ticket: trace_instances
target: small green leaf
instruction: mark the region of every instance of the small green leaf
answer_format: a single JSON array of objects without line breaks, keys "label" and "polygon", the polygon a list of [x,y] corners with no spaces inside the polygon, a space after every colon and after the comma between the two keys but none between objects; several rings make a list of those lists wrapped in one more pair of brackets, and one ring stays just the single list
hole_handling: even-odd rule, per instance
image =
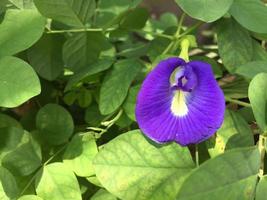
[{"label": "small green leaf", "polygon": [[21,196],[18,200],[43,200],[43,199],[35,195],[23,195],[25,196]]},{"label": "small green leaf", "polygon": [[30,141],[24,144],[23,144],[14,150],[5,155],[2,160],[2,165],[9,170],[15,175],[24,176],[30,175],[32,173],[41,166],[41,160],[42,162],[41,153],[41,149],[38,143],[36,142],[32,139],[30,139]]},{"label": "small green leaf", "polygon": [[233,17],[243,26],[249,30],[260,33],[267,33],[267,28],[266,24],[267,18],[267,8],[263,2],[259,0],[234,0],[234,2],[231,7],[230,12]]},{"label": "small green leaf", "polygon": [[43,170],[39,172],[35,182],[36,190],[37,195],[46,200],[81,200],[81,193],[78,182],[73,172],[66,166],[62,163],[56,163],[58,162],[44,166]]},{"label": "small green leaf", "polygon": [[72,134],[74,129],[74,125],[72,117],[68,111],[64,108],[63,107],[56,104],[47,104],[39,110],[39,111],[36,118],[36,125],[41,134],[40,135],[44,140],[50,144],[54,145],[58,145],[66,142]]},{"label": "small green leaf", "polygon": [[97,61],[98,58],[101,52],[101,51],[106,50],[112,47],[110,43],[108,42],[106,37],[100,32],[85,32],[83,33],[77,33],[68,38],[63,47],[63,59],[69,69],[75,72],[77,72],[82,69],[84,68],[88,68],[88,65],[92,64]]},{"label": "small green leaf", "polygon": [[227,150],[240,147],[252,146],[254,145],[254,141],[253,134],[249,126],[245,120],[239,114],[234,112],[230,110],[226,110],[224,120],[222,127],[218,130],[216,134],[216,138],[213,145],[210,144],[209,152],[211,156],[211,157],[215,157],[217,155],[222,153],[226,150]]},{"label": "small green leaf", "polygon": [[125,59],[127,60],[118,61],[114,66],[112,70],[105,76],[104,81],[101,87],[100,94],[99,108],[101,113],[101,114],[105,115],[110,114],[120,107],[127,95],[129,87],[139,71],[140,71],[143,65],[140,61],[133,59]]},{"label": "small green leaf", "polygon": [[70,78],[65,89],[65,91],[66,91],[70,90],[72,86],[73,86],[84,79],[89,76],[94,75],[98,73],[106,70],[111,67],[114,61],[113,59],[109,58],[105,58],[99,60],[94,63],[93,63],[85,68],[82,69],[76,73],[72,76]]},{"label": "small green leaf", "polygon": [[223,90],[225,96],[232,98],[244,98],[248,97],[248,82],[245,80],[239,77],[234,77],[234,80],[229,82],[224,85],[221,86]]},{"label": "small green leaf", "polygon": [[265,200],[267,195],[267,189],[266,191],[267,185],[267,176],[263,176],[260,180],[257,186],[256,193],[256,199],[254,200]]},{"label": "small green leaf", "polygon": [[141,85],[137,85],[130,88],[129,93],[123,105],[123,108],[125,112],[130,119],[134,121],[136,121],[135,116],[135,110],[137,95],[140,89]]},{"label": "small green leaf", "polygon": [[8,115],[0,113],[0,128],[7,127],[13,127],[22,128],[21,124],[16,120]]},{"label": "small green leaf", "polygon": [[80,107],[85,108],[89,106],[92,102],[93,98],[92,94],[89,90],[85,89],[81,89],[83,90],[79,91],[79,93],[77,97],[78,103]]},{"label": "small green leaf", "polygon": [[248,92],[250,101],[254,115],[257,122],[257,123],[263,132],[266,133],[267,129],[267,120],[266,116],[267,104],[267,91],[264,89],[262,88],[267,88],[267,74],[265,73],[260,73],[254,77],[250,83]]},{"label": "small green leaf", "polygon": [[37,11],[33,10],[21,10],[9,9],[6,14],[4,19],[0,27],[1,34],[0,37],[0,57],[9,55],[13,55],[26,49],[33,45],[42,35],[45,25],[45,20]]},{"label": "small green leaf", "polygon": [[158,145],[150,141],[138,130],[134,130],[123,134],[119,136],[104,146],[97,155],[93,163],[94,165],[96,174],[101,183],[108,191],[122,199],[135,200],[143,200],[148,199],[152,200],[160,199],[173,200],[177,193],[181,183],[188,174],[194,167],[194,165],[190,153],[186,147],[182,147],[175,143],[167,145]]},{"label": "small green leaf", "polygon": [[101,189],[97,191],[91,198],[91,200],[117,200],[116,196],[113,195],[107,191],[103,189]]},{"label": "small green leaf", "polygon": [[255,147],[245,148],[232,150],[218,156],[205,162],[193,171],[184,182],[181,187],[177,196],[176,200],[198,200],[202,199],[209,200],[226,200],[224,199],[235,200],[240,199],[245,200],[249,200],[253,199],[253,197],[258,177],[258,173],[260,166],[260,155],[258,149]]},{"label": "small green leaf", "polygon": [[91,135],[81,134],[76,134],[68,145],[63,157],[63,161],[65,165],[69,167],[72,171],[76,173],[78,176],[87,177],[94,175],[94,170],[92,165],[92,161],[98,151],[96,143],[94,139]]},{"label": "small green leaf", "polygon": [[38,10],[39,10],[41,14],[45,16],[66,24],[70,26],[82,27],[86,25],[89,21],[93,14],[96,6],[95,0],[42,0],[34,0],[34,2]]},{"label": "small green leaf", "polygon": [[231,19],[223,19],[218,22],[217,26],[218,44],[219,52],[220,56],[222,59],[223,63],[229,72],[233,72],[237,66],[239,66],[243,64],[252,60],[253,52],[252,40],[248,32],[238,24],[235,20]]},{"label": "small green leaf", "polygon": [[266,69],[267,63],[267,61],[251,61],[253,62],[249,62],[237,67],[236,71],[234,72],[246,78],[247,78],[251,79],[258,74],[262,72],[263,72],[267,73],[267,67]]},{"label": "small green leaf", "polygon": [[32,68],[32,67],[22,60],[14,57],[2,57],[0,60],[0,91],[1,89],[0,98],[0,107],[17,107],[31,98],[39,94],[41,90],[40,83],[38,77]]},{"label": "small green leaf", "polygon": [[195,0],[175,0],[178,5],[189,15],[194,18],[207,22],[211,22],[215,21],[224,15],[229,9],[233,2],[233,0],[219,0],[221,1],[213,0],[207,0],[203,1]]},{"label": "small green leaf", "polygon": [[138,29],[142,29],[144,27],[149,16],[149,15],[148,11],[144,8],[137,8],[129,12],[120,24],[120,28],[130,30]]},{"label": "small green leaf", "polygon": [[44,35],[33,47],[28,50],[28,58],[30,63],[35,70],[41,77],[50,81],[54,80],[63,72],[64,62],[63,64],[62,53],[63,39],[61,35],[54,35],[50,34],[52,35]]},{"label": "small green leaf", "polygon": [[92,104],[94,105],[90,105],[85,111],[85,122],[92,126],[96,126],[95,127],[99,126],[102,121],[104,120],[105,116],[101,115],[101,113],[100,112],[97,104]]},{"label": "small green leaf", "polygon": [[1,200],[5,200],[16,199],[16,196],[17,198],[19,192],[16,181],[12,174],[6,169],[5,168],[0,166],[0,198]]}]

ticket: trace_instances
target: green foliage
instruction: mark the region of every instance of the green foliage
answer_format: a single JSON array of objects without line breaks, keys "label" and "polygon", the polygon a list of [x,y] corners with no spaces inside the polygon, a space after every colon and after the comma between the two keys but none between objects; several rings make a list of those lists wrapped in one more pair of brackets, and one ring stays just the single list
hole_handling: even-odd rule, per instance
[{"label": "green foliage", "polygon": [[[0,0],[0,200],[175,200],[266,200],[267,182],[266,176],[267,122],[266,94],[267,82],[267,12],[266,1],[254,0],[176,0],[171,3],[172,8],[168,8],[168,0]],[[178,56],[181,50],[181,41],[185,38],[190,39],[189,59],[203,61],[210,64],[218,84],[223,90],[226,102],[226,109],[223,123],[214,135],[201,144],[183,147],[173,142],[161,144],[157,144],[144,136],[138,126],[135,115],[136,100],[142,84],[148,73],[163,59]],[[180,9],[185,13],[175,13]]]},{"label": "green foliage", "polygon": [[[99,152],[94,161],[94,165],[96,174],[102,185],[118,197],[122,199],[161,199],[165,198],[170,199],[174,198],[179,188],[179,184],[194,167],[194,164],[187,148],[183,148],[175,144],[159,146],[153,144],[144,137],[138,129],[124,134],[118,137],[105,146],[105,148]],[[181,156],[177,156],[178,153]]]},{"label": "green foliage", "polygon": [[40,132],[40,137],[47,141],[49,144],[54,145],[58,145],[66,142],[72,134],[73,132],[74,126],[72,118],[68,111],[66,110],[62,107],[58,105],[54,104],[47,104],[47,105],[41,108],[38,113],[36,117],[36,126],[37,128]]},{"label": "green foliage", "polygon": [[[5,107],[15,107],[20,105],[29,99],[39,94],[41,91],[39,80],[36,74],[29,64],[15,57],[6,56],[0,58],[0,72],[1,70],[0,79],[0,88],[1,92],[0,97],[0,106]],[[6,67],[10,65],[12,67]]]}]

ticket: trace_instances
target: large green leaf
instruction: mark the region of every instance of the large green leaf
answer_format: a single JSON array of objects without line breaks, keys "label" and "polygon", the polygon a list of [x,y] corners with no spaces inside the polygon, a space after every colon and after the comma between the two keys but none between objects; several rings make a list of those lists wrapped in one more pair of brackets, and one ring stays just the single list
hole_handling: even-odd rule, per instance
[{"label": "large green leaf", "polygon": [[0,166],[0,199],[2,200],[6,200],[15,199],[18,195],[19,192],[18,189],[16,181],[12,174],[6,169]]},{"label": "large green leaf", "polygon": [[79,69],[84,68],[86,68],[91,64],[96,61],[99,56],[101,51],[109,49],[111,47],[109,42],[108,42],[106,37],[100,32],[87,32],[83,33],[78,33],[74,34],[69,38],[68,39],[64,45],[63,50],[63,58],[68,68],[75,72],[79,71]]},{"label": "large green leaf", "polygon": [[253,134],[249,126],[245,120],[239,114],[234,112],[230,110],[226,110],[223,124],[221,128],[217,131],[215,141],[211,141],[215,143],[213,144],[209,143],[210,146],[209,151],[210,155],[213,157],[219,154],[224,152],[226,150],[235,148],[240,147],[252,146],[254,145],[254,141]]},{"label": "large green leaf", "polygon": [[207,22],[212,22],[218,19],[224,15],[229,9],[233,2],[233,0],[218,0],[220,1],[214,0],[201,0],[203,1],[195,0],[175,0],[180,7],[189,15],[194,18]]},{"label": "large green leaf", "polygon": [[81,81],[85,78],[89,76],[93,75],[106,70],[111,67],[114,61],[113,59],[109,58],[103,58],[105,59],[101,59],[94,63],[90,65],[85,68],[81,69],[80,71],[76,73],[72,76],[70,78],[65,88],[65,91],[69,90],[76,84],[80,81]]},{"label": "large green leaf", "polygon": [[231,7],[230,12],[237,21],[242,25],[248,29],[255,32],[262,33],[267,33],[267,28],[266,24],[267,18],[267,8],[262,1],[258,0],[234,0],[234,2]]},{"label": "large green leaf", "polygon": [[177,193],[181,183],[192,169],[195,168],[190,153],[186,147],[182,147],[175,143],[167,145],[157,145],[145,138],[139,130],[134,130],[119,136],[104,146],[97,155],[94,161],[95,172],[102,185],[109,191],[122,199],[134,200],[136,199],[141,200],[145,199],[156,200],[166,199],[167,200],[173,200]]},{"label": "large green leaf", "polygon": [[0,60],[0,91],[1,89],[0,98],[0,106],[5,107],[15,107],[20,105],[28,100],[33,97],[39,94],[41,90],[40,83],[38,78],[32,67],[22,60],[14,57],[2,57]]},{"label": "large green leaf", "polygon": [[32,139],[26,143],[19,146],[19,147],[5,155],[2,160],[2,165],[9,170],[15,175],[24,176],[30,175],[32,173],[41,166],[42,157],[41,156],[41,149],[38,143],[36,142]]},{"label": "large green leaf", "polygon": [[82,27],[86,25],[87,24],[94,13],[95,7],[96,7],[95,0],[34,0],[34,2],[37,8],[41,13],[43,15],[66,24],[70,26]]},{"label": "large green leaf", "polygon": [[78,182],[73,172],[67,167],[62,163],[57,163],[57,162],[48,165],[44,167],[42,171],[39,172],[35,183],[36,187],[36,194],[45,200],[81,200],[81,193]]},{"label": "large green leaf", "polygon": [[33,47],[28,50],[28,58],[30,63],[37,73],[43,78],[51,81],[52,80],[56,79],[62,72],[63,74],[63,69],[64,65],[62,57],[62,53],[63,37],[60,35],[44,35]]},{"label": "large green leaf", "polygon": [[257,123],[262,130],[262,131],[266,133],[267,129],[267,117],[266,113],[267,109],[267,91],[264,89],[267,88],[267,74],[265,73],[260,73],[253,78],[249,86],[249,90],[248,95],[249,93],[249,98],[252,108]]},{"label": "large green leaf", "polygon": [[141,62],[137,60],[133,59],[125,59],[127,60],[118,61],[114,66],[112,70],[105,76],[104,81],[101,87],[100,94],[100,99],[99,104],[100,112],[104,115],[110,114],[120,107],[127,95],[129,87],[139,71],[141,70],[142,66]]},{"label": "large green leaf", "polygon": [[97,146],[95,140],[91,135],[81,134],[76,134],[68,145],[63,157],[63,161],[65,165],[75,172],[78,176],[87,177],[94,175],[94,170],[92,165],[92,161],[98,151]]},{"label": "large green leaf", "polygon": [[248,147],[250,148],[237,149],[229,151],[205,162],[193,171],[184,182],[177,196],[176,200],[198,200],[202,199],[209,200],[235,200],[239,199],[245,200],[249,200],[253,199],[255,189],[258,177],[257,175],[260,167],[260,155],[258,149],[255,147]]},{"label": "large green leaf", "polygon": [[266,191],[267,185],[267,176],[263,176],[260,180],[257,186],[256,193],[256,200],[265,200],[267,195],[267,189]]},{"label": "large green leaf", "polygon": [[48,104],[41,108],[37,114],[36,120],[36,124],[37,128],[40,132],[40,137],[50,144],[54,145],[58,145],[68,141],[69,138],[72,134],[74,129],[74,125],[72,117],[68,111],[64,108],[63,107],[56,104]]},{"label": "large green leaf", "polygon": [[34,0],[8,0],[18,8],[23,9],[34,9],[35,7],[33,1]]},{"label": "large green leaf", "polygon": [[246,78],[252,79],[253,77],[262,72],[263,72],[267,73],[267,61],[251,61],[253,62],[249,62],[237,67],[237,68],[235,72],[236,73],[245,77]]},{"label": "large green leaf", "polygon": [[107,191],[103,189],[101,189],[97,191],[91,198],[91,200],[117,200],[116,196],[115,196]]},{"label": "large green leaf", "polygon": [[234,80],[232,80],[228,83],[224,85],[221,86],[223,90],[225,96],[232,98],[244,98],[248,97],[248,85],[249,85],[247,81],[240,77],[234,77]]},{"label": "large green leaf", "polygon": [[21,196],[18,200],[43,200],[43,199],[35,195],[23,195],[25,196]]},{"label": "large green leaf", "polygon": [[43,32],[45,25],[45,20],[37,11],[33,10],[19,10],[11,9],[8,10],[2,23],[0,26],[1,35],[0,36],[0,57],[8,55],[13,55],[28,48],[34,44],[41,36]]},{"label": "large green leaf", "polygon": [[223,63],[228,70],[228,71],[232,72],[236,67],[241,65],[251,60],[253,55],[253,51],[252,40],[248,32],[238,24],[235,20],[231,19],[223,19],[219,21],[217,25],[218,45],[220,57],[222,58]]}]

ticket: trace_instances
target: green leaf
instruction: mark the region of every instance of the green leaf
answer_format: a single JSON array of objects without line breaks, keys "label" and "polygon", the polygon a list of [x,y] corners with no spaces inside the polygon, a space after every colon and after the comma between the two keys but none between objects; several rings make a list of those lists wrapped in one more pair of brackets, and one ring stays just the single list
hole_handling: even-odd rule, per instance
[{"label": "green leaf", "polygon": [[255,147],[248,147],[250,148],[237,149],[229,151],[205,162],[193,171],[184,182],[177,196],[176,200],[200,200],[198,199],[212,200],[216,199],[217,200],[235,200],[240,199],[245,200],[249,200],[253,199],[253,197],[257,181],[258,176],[257,176],[260,166],[260,157],[258,149]]},{"label": "green leaf", "polygon": [[97,104],[92,104],[94,105],[90,105],[85,111],[85,122],[92,126],[96,126],[95,127],[99,126],[102,121],[104,120],[105,116],[101,115],[101,113],[100,112]]},{"label": "green leaf", "polygon": [[78,98],[77,96],[78,103],[80,107],[85,108],[89,106],[92,102],[93,98],[92,94],[89,90],[85,89],[81,89],[83,90],[79,91]]},{"label": "green leaf", "polygon": [[94,139],[91,135],[81,134],[76,134],[68,145],[63,157],[63,161],[66,166],[67,166],[74,172],[79,176],[84,177],[88,177],[94,175],[94,170],[92,165],[92,161],[98,151],[96,143]]},{"label": "green leaf", "polygon": [[66,166],[62,163],[54,163],[44,166],[43,170],[39,172],[35,183],[36,187],[36,194],[45,200],[47,199],[52,200],[81,200],[81,193],[78,182],[73,172]]},{"label": "green leaf", "polygon": [[254,41],[253,42],[253,60],[256,61],[265,60],[266,62],[267,58],[267,53],[265,49],[258,43],[260,42]]},{"label": "green leaf", "polygon": [[42,35],[45,25],[45,20],[37,11],[33,10],[21,10],[9,9],[6,13],[5,17],[0,27],[1,34],[0,37],[0,57],[9,55],[13,55],[26,49],[33,45]]},{"label": "green leaf", "polygon": [[186,147],[182,147],[175,143],[167,145],[158,145],[146,139],[139,130],[134,130],[121,135],[116,138],[104,146],[97,155],[93,163],[94,165],[96,174],[101,183],[108,191],[122,199],[134,200],[137,199],[139,200],[148,199],[152,200],[157,199],[162,199],[171,200],[175,198],[181,183],[188,174],[194,167],[194,165],[190,153]]},{"label": "green leaf", "polygon": [[14,150],[5,155],[2,160],[2,165],[9,170],[15,175],[24,176],[30,175],[32,173],[42,165],[41,160],[42,162],[41,153],[41,149],[38,143],[36,142],[32,139],[30,139],[30,141],[24,144],[23,144]]},{"label": "green leaf", "polygon": [[138,29],[142,29],[144,27],[149,16],[149,15],[148,11],[144,8],[136,8],[136,9],[129,12],[120,24],[120,28],[130,30]]},{"label": "green leaf", "polygon": [[94,63],[90,65],[85,68],[81,69],[80,71],[76,73],[72,76],[70,78],[65,89],[65,91],[67,91],[71,89],[72,87],[73,86],[84,79],[89,76],[94,75],[98,73],[106,70],[111,67],[114,61],[113,59],[109,58],[103,58],[105,59],[101,59]]},{"label": "green leaf", "polygon": [[267,8],[263,2],[259,0],[234,0],[234,2],[231,7],[230,12],[233,17],[243,26],[249,30],[260,33],[267,33],[267,28],[266,24],[267,18]]},{"label": "green leaf", "polygon": [[41,77],[50,81],[54,80],[62,73],[63,73],[64,64],[63,62],[62,55],[63,37],[60,35],[54,35],[50,34],[50,35],[46,34],[31,48],[28,51],[28,58],[30,63],[35,70]]},{"label": "green leaf", "polygon": [[244,98],[248,97],[248,85],[247,81],[239,77],[234,77],[234,80],[233,80],[226,84],[221,86],[223,90],[225,96],[232,98]]},{"label": "green leaf", "polygon": [[233,72],[236,67],[241,65],[252,60],[253,52],[252,40],[248,32],[243,28],[235,21],[232,19],[223,19],[218,22],[217,26],[218,44],[219,52],[220,56],[222,59],[223,63],[227,69],[228,71]]},{"label": "green leaf", "polygon": [[35,195],[23,195],[25,196],[21,196],[18,200],[41,200],[43,199]]},{"label": "green leaf", "polygon": [[41,134],[40,135],[44,140],[50,144],[54,145],[58,145],[67,142],[69,138],[72,134],[74,129],[74,125],[72,117],[68,111],[64,108],[63,107],[56,104],[48,104],[41,108],[37,114],[36,121],[36,125]]},{"label": "green leaf", "polygon": [[7,127],[3,128],[0,128],[0,159],[2,159],[6,153],[16,149],[24,140],[24,130],[20,128],[14,127]]},{"label": "green leaf", "polygon": [[226,110],[224,120],[222,127],[218,130],[216,134],[216,138],[213,145],[211,143],[209,146],[210,148],[208,149],[211,156],[212,157],[222,153],[227,150],[235,148],[242,147],[252,146],[254,145],[254,141],[253,134],[249,126],[245,120],[239,114],[234,112],[230,110]]},{"label": "green leaf", "polygon": [[54,20],[56,20],[70,26],[82,27],[89,23],[89,21],[93,14],[96,6],[95,0],[34,0],[35,5],[42,15],[43,15]]},{"label": "green leaf", "polygon": [[18,8],[23,9],[34,9],[35,7],[34,2],[33,4],[33,0],[8,0]]},{"label": "green leaf", "polygon": [[251,79],[258,74],[262,72],[263,72],[267,73],[267,67],[266,69],[267,61],[253,61],[244,64],[238,67],[237,68],[235,72],[236,73],[247,78]]},{"label": "green leaf", "polygon": [[195,0],[175,0],[178,5],[189,15],[194,18],[207,22],[211,22],[215,21],[223,16],[229,9],[233,2],[233,0],[219,0],[221,1],[213,0],[207,0],[203,1]]},{"label": "green leaf", "polygon": [[0,128],[7,127],[13,127],[22,128],[22,127],[18,121],[8,115],[0,113]]},{"label": "green leaf", "polygon": [[90,200],[117,200],[116,196],[113,195],[107,191],[103,189],[98,190],[93,196],[92,196]]},{"label": "green leaf", "polygon": [[3,167],[0,166],[0,199],[2,200],[6,200],[15,199],[18,195],[19,192],[18,189],[15,178],[13,176],[8,170]]},{"label": "green leaf", "polygon": [[267,184],[267,176],[263,176],[260,180],[257,186],[256,193],[256,199],[254,200],[265,200],[267,195],[267,190],[266,192]]},{"label": "green leaf", "polygon": [[127,95],[129,87],[139,71],[140,71],[143,65],[142,64],[139,60],[131,59],[127,59],[125,60],[119,61],[115,64],[114,65],[113,69],[105,76],[103,83],[100,90],[100,96],[99,107],[101,114],[105,115],[110,114],[120,107]]},{"label": "green leaf", "polygon": [[141,85],[137,85],[130,88],[129,93],[123,105],[123,108],[128,117],[134,121],[136,121],[135,116],[135,109],[137,96],[140,89]]},{"label": "green leaf", "polygon": [[265,73],[260,73],[254,77],[250,83],[248,92],[250,101],[254,115],[258,125],[265,134],[267,130],[267,120],[266,116],[267,106],[267,91],[264,89],[262,88],[267,88],[267,74]]},{"label": "green leaf", "polygon": [[72,35],[65,43],[63,47],[63,59],[65,62],[68,68],[73,71],[76,72],[83,68],[87,68],[88,66],[96,61],[102,51],[111,48],[111,44],[108,42],[106,37],[100,32],[87,32],[83,33],[77,33]]},{"label": "green leaf", "polygon": [[15,107],[20,105],[28,100],[33,97],[39,94],[41,90],[39,79],[33,69],[27,63],[20,59],[13,57],[2,57],[0,60],[0,91],[1,89],[0,98],[0,107]]}]

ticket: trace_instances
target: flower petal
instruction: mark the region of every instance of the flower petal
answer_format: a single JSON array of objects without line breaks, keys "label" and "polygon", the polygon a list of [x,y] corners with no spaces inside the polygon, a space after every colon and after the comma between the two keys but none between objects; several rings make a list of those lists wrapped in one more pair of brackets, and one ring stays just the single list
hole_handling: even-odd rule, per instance
[{"label": "flower petal", "polygon": [[[146,78],[142,86],[137,99],[136,112],[137,121],[141,129],[148,137],[157,142],[162,143],[171,141],[175,141],[182,145],[186,145],[194,143],[198,143],[208,138],[215,133],[217,129],[221,126],[223,120],[225,105],[223,93],[214,78],[210,65],[206,63],[198,61],[193,61],[186,64],[181,58],[169,58],[169,59],[161,61],[158,65]],[[182,91],[173,91],[170,84],[170,78],[175,69],[180,66],[188,66],[192,69],[194,77],[191,78],[198,82],[197,83],[192,92]]]}]

